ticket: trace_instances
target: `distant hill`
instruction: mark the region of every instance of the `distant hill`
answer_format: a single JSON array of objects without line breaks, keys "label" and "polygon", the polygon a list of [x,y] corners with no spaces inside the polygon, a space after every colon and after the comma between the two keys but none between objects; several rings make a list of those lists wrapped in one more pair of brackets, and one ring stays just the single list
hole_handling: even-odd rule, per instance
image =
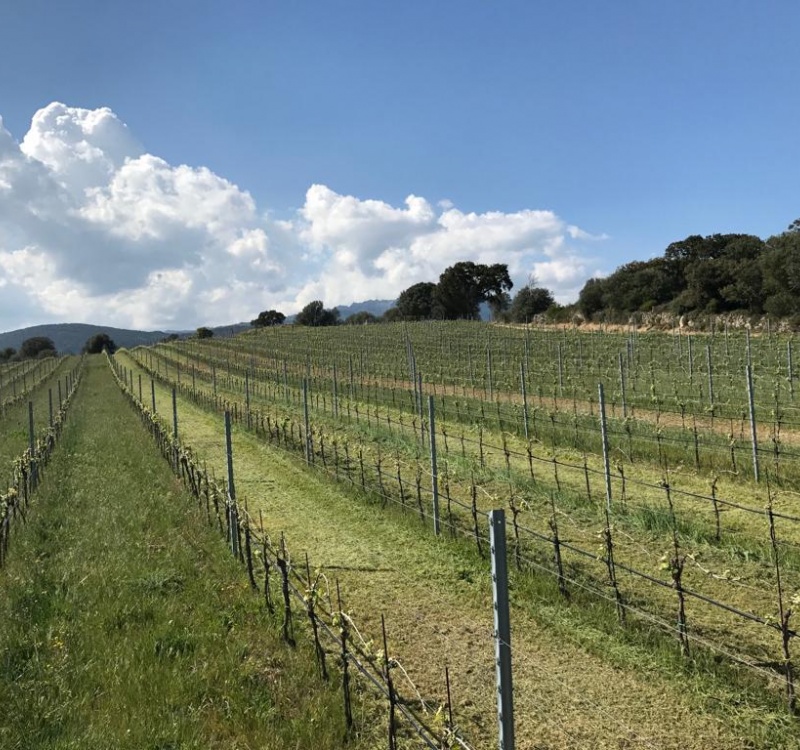
[{"label": "distant hill", "polygon": [[365,311],[379,317],[390,308],[394,306],[396,300],[378,300],[374,299],[353,303],[349,305],[341,305],[336,308],[340,311],[341,320],[345,320],[349,316],[359,312]]},{"label": "distant hill", "polygon": [[[130,348],[141,345],[153,344],[176,332],[181,337],[191,335],[195,331],[146,331],[116,328],[116,327],[74,323],[76,324],[53,324],[39,325],[2,333],[0,333],[0,349],[11,347],[18,350],[25,339],[39,336],[48,337],[53,341],[57,350],[62,353],[79,353],[89,338],[98,333],[107,333],[118,347]],[[216,336],[228,336],[250,328],[249,323],[239,323],[231,325],[212,328]]]},{"label": "distant hill", "polygon": [[[378,300],[374,299],[353,303],[349,305],[340,305],[335,308],[340,312],[340,321],[345,321],[349,316],[362,311],[368,312],[378,317],[382,316],[385,311],[394,306],[396,300]],[[289,315],[286,319],[286,324],[293,324],[297,315]]]},{"label": "distant hill", "polygon": [[[145,331],[90,324],[72,323],[39,325],[0,333],[0,349],[11,347],[18,350],[25,339],[40,336],[50,338],[59,353],[79,353],[89,338],[98,333],[107,333],[118,347],[129,348],[157,343],[170,335],[175,334],[183,338],[194,334],[196,330],[167,330]],[[394,304],[394,300],[368,300],[338,307],[342,320],[353,314],[363,310],[379,317]],[[231,336],[251,328],[249,321],[227,325],[211,327],[216,337]],[[295,316],[288,316],[286,323],[292,323]]]}]

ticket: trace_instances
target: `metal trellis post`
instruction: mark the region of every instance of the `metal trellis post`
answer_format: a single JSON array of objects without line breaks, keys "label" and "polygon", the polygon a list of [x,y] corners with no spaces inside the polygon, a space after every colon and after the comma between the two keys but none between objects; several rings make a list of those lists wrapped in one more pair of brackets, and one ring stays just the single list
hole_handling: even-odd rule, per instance
[{"label": "metal trellis post", "polygon": [[495,651],[496,659],[496,681],[499,740],[498,747],[502,750],[514,750],[514,730],[512,670],[511,657],[510,624],[505,513],[503,509],[496,509],[489,513],[492,582],[493,588]]}]

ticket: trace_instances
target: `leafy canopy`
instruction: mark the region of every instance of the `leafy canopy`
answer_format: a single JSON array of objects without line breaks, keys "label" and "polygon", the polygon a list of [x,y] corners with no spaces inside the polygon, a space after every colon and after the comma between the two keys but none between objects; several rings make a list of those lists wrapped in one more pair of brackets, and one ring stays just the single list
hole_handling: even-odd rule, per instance
[{"label": "leafy canopy", "polygon": [[34,358],[44,356],[52,355],[56,353],[56,349],[53,341],[48,337],[39,336],[30,338],[22,342],[20,349],[20,354],[22,358]]},{"label": "leafy canopy", "polygon": [[547,311],[555,302],[553,295],[548,289],[530,284],[522,288],[515,296],[508,311],[508,319],[515,323],[527,323],[535,317]]},{"label": "leafy canopy", "polygon": [[110,353],[113,353],[117,348],[114,342],[107,333],[100,333],[94,335],[89,338],[84,346],[83,351],[89,354],[96,354],[106,350]]},{"label": "leafy canopy", "polygon": [[315,300],[306,305],[296,316],[295,321],[297,324],[307,326],[330,326],[339,324],[340,312],[336,309],[325,309],[322,300]]},{"label": "leafy canopy", "polygon": [[487,302],[494,315],[507,308],[510,301],[507,293],[513,286],[506,264],[483,265],[467,261],[457,263],[447,269],[440,275],[434,298],[434,317],[451,320],[460,319],[478,319],[480,315],[480,303]]},{"label": "leafy canopy", "polygon": [[283,313],[273,309],[260,312],[257,318],[251,321],[251,326],[256,327],[268,327],[282,325],[287,317]]}]

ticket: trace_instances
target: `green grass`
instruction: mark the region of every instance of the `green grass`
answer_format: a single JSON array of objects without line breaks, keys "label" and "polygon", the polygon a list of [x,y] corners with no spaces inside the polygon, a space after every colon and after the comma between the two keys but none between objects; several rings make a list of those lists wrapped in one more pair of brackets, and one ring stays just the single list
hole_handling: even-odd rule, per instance
[{"label": "green grass", "polygon": [[[150,748],[341,748],[344,728],[341,694],[335,682],[327,686],[319,680],[310,647],[289,648],[279,640],[278,628],[249,589],[243,572],[169,471],[112,380],[103,357],[92,358],[73,413],[31,509],[30,522],[12,537],[9,564],[0,574],[0,748]],[[351,747],[373,747],[381,735],[367,707],[357,700],[357,719],[363,735],[352,740]]]}]

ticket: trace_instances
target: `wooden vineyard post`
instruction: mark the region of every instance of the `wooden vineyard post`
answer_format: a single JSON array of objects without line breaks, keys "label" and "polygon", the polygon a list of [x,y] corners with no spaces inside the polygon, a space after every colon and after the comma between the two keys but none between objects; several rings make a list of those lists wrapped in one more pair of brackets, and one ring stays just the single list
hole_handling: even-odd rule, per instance
[{"label": "wooden vineyard post", "polygon": [[[142,377],[141,372],[138,376],[138,388],[139,402],[141,405],[143,401],[142,394]],[[60,388],[59,391],[59,401],[61,400],[60,395]]]},{"label": "wooden vineyard post", "polygon": [[29,427],[29,448],[31,455],[33,455],[35,446],[34,443],[34,413],[33,402],[29,400],[28,405]]},{"label": "wooden vineyard post", "polygon": [[338,612],[337,614],[339,622],[340,631],[342,682],[345,718],[345,739],[349,738],[352,732],[354,724],[352,711],[350,685],[349,664],[350,660],[349,656],[347,643],[349,634],[348,621],[342,607],[340,588],[338,578],[336,584]]},{"label": "wooden vineyard post", "polygon": [[155,416],[156,413],[156,404],[155,385],[154,380],[155,379],[151,378],[151,391],[152,411]]},{"label": "wooden vineyard post", "polygon": [[529,369],[529,334],[530,332],[529,323],[526,322],[525,334],[524,345],[524,362],[526,370]]},{"label": "wooden vineyard post", "polygon": [[48,388],[49,413],[49,427],[52,428],[53,426],[53,399],[52,388]]},{"label": "wooden vineyard post", "polygon": [[303,399],[304,421],[304,450],[306,463],[310,465],[312,461],[311,441],[308,399],[308,378],[303,378]]},{"label": "wooden vineyard post", "polygon": [[793,383],[794,379],[793,372],[792,349],[792,341],[787,341],[787,374],[791,401],[794,400],[794,387]]},{"label": "wooden vineyard post", "polygon": [[790,619],[793,613],[791,608],[786,609],[783,599],[783,589],[780,566],[780,561],[771,496],[770,494],[767,510],[769,525],[770,539],[775,566],[776,576],[779,623],[779,628],[782,638],[782,645],[784,661],[784,670],[786,682],[786,692],[789,711],[794,715],[797,711],[793,668],[789,646],[793,634],[789,626]]},{"label": "wooden vineyard post", "polygon": [[[751,433],[754,479],[757,484],[760,478],[759,473],[758,453],[757,432],[757,428],[755,416],[754,393],[751,364],[746,366],[746,375],[748,395],[749,413]],[[748,342],[749,340],[749,331],[748,333]]]},{"label": "wooden vineyard post", "polygon": [[348,354],[349,386],[349,400],[352,401],[354,400],[354,372],[353,359],[352,354]]},{"label": "wooden vineyard post", "polygon": [[247,370],[245,370],[245,403],[246,415],[247,427],[249,431],[251,428],[250,396],[249,378],[249,374]]},{"label": "wooden vineyard post", "polygon": [[489,400],[492,401],[493,399],[493,369],[491,351],[487,344],[487,364],[488,380]]},{"label": "wooden vineyard post", "polygon": [[432,481],[432,491],[433,513],[434,532],[436,536],[440,536],[440,520],[439,507],[438,484],[438,474],[435,433],[435,415],[434,398],[432,394],[428,396],[430,440],[430,454]]},{"label": "wooden vineyard post", "polygon": [[238,543],[239,539],[237,531],[238,529],[238,513],[236,503],[236,497],[234,479],[234,472],[232,452],[231,421],[230,411],[226,409],[224,415],[226,450],[228,485],[227,511],[229,522],[229,541],[231,549],[231,553],[237,558],[239,554]]},{"label": "wooden vineyard post", "polygon": [[390,670],[391,664],[388,655],[388,649],[384,614],[381,614],[381,622],[383,646],[383,674],[387,689],[389,704],[388,735],[388,746],[389,750],[397,750],[396,733],[397,726],[396,717],[396,711],[397,699]]},{"label": "wooden vineyard post", "polygon": [[706,345],[706,357],[708,376],[708,397],[712,421],[714,416],[714,398],[713,375],[713,367],[711,347],[710,345]]},{"label": "wooden vineyard post", "polygon": [[178,439],[178,423],[177,406],[176,389],[173,385],[171,394],[172,398],[173,430],[173,453],[172,458],[174,471],[177,473],[179,469],[179,461],[177,441]]},{"label": "wooden vineyard post", "polygon": [[173,437],[177,442],[178,434],[178,421],[177,402],[176,389],[174,386],[172,389],[172,400],[173,422]]},{"label": "wooden vineyard post", "polygon": [[661,481],[665,492],[671,521],[673,546],[672,555],[667,564],[673,581],[673,587],[676,592],[678,600],[678,610],[677,631],[682,656],[689,658],[689,640],[685,606],[686,597],[684,591],[682,579],[686,559],[686,555],[681,555],[678,534],[678,526],[668,476]]},{"label": "wooden vineyard post", "polygon": [[512,669],[511,656],[510,624],[505,514],[503,509],[497,509],[489,512],[490,522],[489,526],[490,532],[491,567],[492,574],[496,668],[497,709],[500,750],[513,750],[515,745],[514,732]]},{"label": "wooden vineyard post", "polygon": [[335,362],[333,365],[333,413],[334,417],[338,419],[339,415],[338,383],[337,374],[337,370]]},{"label": "wooden vineyard post", "polygon": [[293,623],[291,607],[291,601],[289,577],[289,563],[285,537],[282,532],[279,551],[276,557],[276,563],[281,574],[281,589],[284,606],[282,631],[284,640],[293,647],[296,645],[293,635]]},{"label": "wooden vineyard post", "polygon": [[525,379],[526,372],[525,371],[525,364],[523,361],[520,365],[520,371],[521,391],[523,406],[523,418],[524,434],[526,441],[529,440],[528,417],[527,395]]},{"label": "wooden vineyard post", "polygon": [[618,364],[621,394],[623,417],[627,419],[627,413],[626,394],[623,357],[620,351],[618,354]]},{"label": "wooden vineyard post", "polygon": [[608,509],[606,509],[605,516],[605,527],[602,534],[605,548],[605,560],[609,578],[609,583],[614,590],[617,613],[620,624],[624,626],[625,622],[625,611],[620,590],[617,581],[613,547],[612,530]]},{"label": "wooden vineyard post", "polygon": [[602,383],[598,383],[599,404],[601,432],[604,466],[606,497],[606,506],[609,513],[611,511],[612,497],[610,462],[605,404],[604,391]]},{"label": "wooden vineyard post", "polygon": [[28,405],[29,437],[29,448],[31,460],[30,467],[30,485],[32,490],[37,485],[37,468],[35,458],[35,450],[34,411],[33,402],[29,400]]},{"label": "wooden vineyard post", "polygon": [[[58,396],[59,410],[62,408],[63,404],[62,390],[61,385],[61,381],[59,377],[58,382]],[[141,398],[140,396],[140,400],[141,402]]]}]

